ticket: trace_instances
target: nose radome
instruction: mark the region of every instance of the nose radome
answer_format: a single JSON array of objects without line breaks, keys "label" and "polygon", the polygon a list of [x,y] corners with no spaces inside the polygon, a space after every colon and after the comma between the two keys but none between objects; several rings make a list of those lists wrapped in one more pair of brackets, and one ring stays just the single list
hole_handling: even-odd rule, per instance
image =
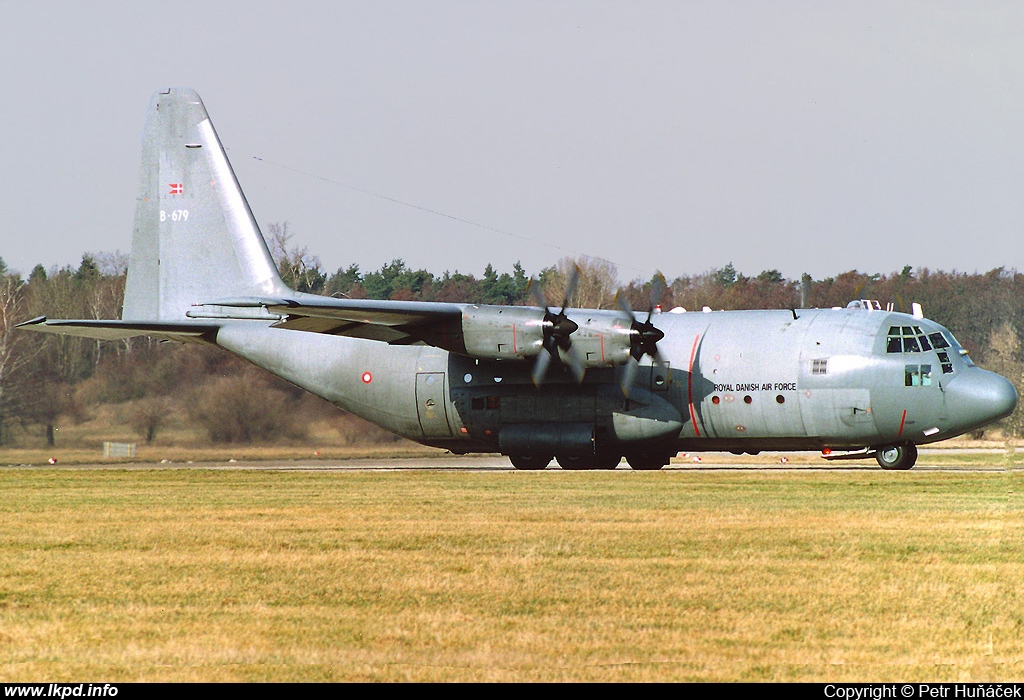
[{"label": "nose radome", "polygon": [[1001,419],[1014,411],[1018,398],[1014,385],[1008,380],[1000,375],[974,367],[966,370],[949,382],[947,390],[952,400],[951,407],[957,418],[957,423],[973,426],[980,426]]}]

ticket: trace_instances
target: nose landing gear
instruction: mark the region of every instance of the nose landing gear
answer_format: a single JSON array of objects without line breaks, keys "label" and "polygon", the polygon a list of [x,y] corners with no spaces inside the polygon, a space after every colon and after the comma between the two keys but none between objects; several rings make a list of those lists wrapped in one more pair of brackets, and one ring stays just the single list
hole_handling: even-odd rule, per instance
[{"label": "nose landing gear", "polygon": [[914,443],[904,443],[902,444],[892,445],[879,448],[876,452],[876,461],[883,470],[908,470],[912,468],[916,462],[918,455],[918,449]]}]

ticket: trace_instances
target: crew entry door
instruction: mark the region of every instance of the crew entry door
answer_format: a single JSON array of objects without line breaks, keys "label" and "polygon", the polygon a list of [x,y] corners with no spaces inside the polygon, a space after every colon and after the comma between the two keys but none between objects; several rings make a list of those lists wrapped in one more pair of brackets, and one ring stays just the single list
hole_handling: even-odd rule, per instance
[{"label": "crew entry door", "polygon": [[422,372],[416,374],[416,395],[418,418],[424,437],[450,437],[452,434],[447,414],[445,390],[445,372]]}]

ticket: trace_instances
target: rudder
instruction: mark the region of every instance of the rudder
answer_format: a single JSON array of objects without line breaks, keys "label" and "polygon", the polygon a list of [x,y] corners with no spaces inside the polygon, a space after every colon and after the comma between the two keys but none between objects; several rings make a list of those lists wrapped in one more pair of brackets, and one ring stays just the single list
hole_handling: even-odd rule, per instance
[{"label": "rudder", "polygon": [[143,134],[142,160],[131,255],[122,314],[123,320],[168,321],[184,320],[191,306],[226,297],[251,295],[278,296],[290,292],[280,278],[266,244],[199,95],[192,89],[175,88],[152,95]]}]

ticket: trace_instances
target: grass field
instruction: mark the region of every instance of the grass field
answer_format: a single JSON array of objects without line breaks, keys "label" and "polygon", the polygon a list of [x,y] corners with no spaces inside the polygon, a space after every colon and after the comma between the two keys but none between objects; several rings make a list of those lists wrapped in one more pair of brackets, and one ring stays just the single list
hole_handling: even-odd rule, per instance
[{"label": "grass field", "polygon": [[877,470],[586,472],[443,471],[325,472],[187,469],[0,469],[0,681],[1010,681],[1024,678],[1024,520],[1021,472],[997,457],[990,471],[888,473]]}]

